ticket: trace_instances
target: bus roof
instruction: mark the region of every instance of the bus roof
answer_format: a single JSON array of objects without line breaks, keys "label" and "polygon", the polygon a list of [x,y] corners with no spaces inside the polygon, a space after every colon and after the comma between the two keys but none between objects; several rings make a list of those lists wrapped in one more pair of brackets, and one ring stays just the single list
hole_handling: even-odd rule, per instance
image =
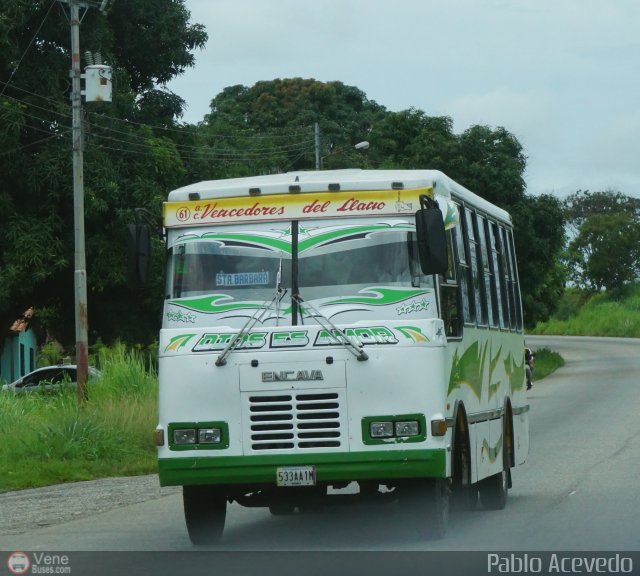
[{"label": "bus roof", "polygon": [[480,197],[437,170],[378,170],[344,169],[342,170],[310,171],[301,171],[259,176],[205,181],[196,183],[171,191],[168,197],[168,202],[177,202],[288,193],[297,194],[326,192],[339,190],[347,191],[402,190],[432,187],[436,196],[455,199],[471,205],[491,216],[508,223],[512,223],[508,213]]}]

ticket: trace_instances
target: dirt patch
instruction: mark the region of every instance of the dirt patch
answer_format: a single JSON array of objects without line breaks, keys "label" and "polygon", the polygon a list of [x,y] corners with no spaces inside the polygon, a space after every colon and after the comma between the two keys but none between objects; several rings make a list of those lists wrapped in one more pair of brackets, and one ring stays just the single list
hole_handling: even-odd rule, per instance
[{"label": "dirt patch", "polygon": [[34,528],[53,525],[89,516],[116,508],[162,497],[180,491],[180,487],[171,487],[161,488],[156,474],[143,476],[108,478],[90,481],[63,484],[47,487],[8,492],[0,494],[0,507],[2,518],[0,525],[0,535],[11,534],[20,534]]}]

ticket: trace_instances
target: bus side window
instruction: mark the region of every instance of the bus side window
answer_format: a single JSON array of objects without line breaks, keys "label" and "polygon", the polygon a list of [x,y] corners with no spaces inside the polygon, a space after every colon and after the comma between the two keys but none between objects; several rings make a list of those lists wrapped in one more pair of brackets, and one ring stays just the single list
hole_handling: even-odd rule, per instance
[{"label": "bus side window", "polygon": [[449,264],[448,269],[444,276],[440,275],[440,314],[445,326],[445,330],[447,338],[457,338],[462,336],[462,323],[460,315],[460,295],[459,286],[457,280],[454,251],[455,241],[453,237],[457,231],[449,229],[446,234],[448,253],[448,260]]},{"label": "bus side window", "polygon": [[517,258],[516,256],[512,230],[509,230],[507,234],[509,253],[511,262],[512,278],[512,288],[514,295],[516,319],[516,328],[518,331],[522,330],[523,326],[522,308],[517,267]]},{"label": "bus side window", "polygon": [[484,299],[484,280],[482,272],[482,258],[476,232],[475,215],[469,208],[465,208],[465,213],[468,250],[470,267],[472,272],[472,276],[473,282],[470,288],[474,298],[476,317],[477,324],[483,326],[487,325],[487,320],[486,303]]},{"label": "bus side window", "polygon": [[500,329],[508,329],[509,306],[508,304],[507,287],[504,269],[505,265],[503,256],[504,250],[501,242],[500,229],[496,223],[490,223],[490,237],[494,274],[496,283],[498,312],[500,325]]},{"label": "bus side window", "polygon": [[[455,257],[458,265],[459,275],[458,279],[461,296],[461,304],[464,323],[469,324],[475,323],[475,303],[472,292],[473,283],[471,269],[469,264],[468,249],[468,245],[466,241],[466,220],[461,218],[458,226],[453,230],[453,234],[455,250]],[[462,208],[458,207],[460,213],[462,214]]]},{"label": "bus side window", "polygon": [[490,268],[489,254],[485,229],[486,221],[485,217],[476,213],[476,227],[479,256],[479,268],[481,276],[480,282],[481,286],[483,308],[486,320],[489,326],[496,326],[496,319],[494,316],[494,308],[492,304],[491,267]]},{"label": "bus side window", "polygon": [[515,260],[513,252],[513,247],[510,241],[510,232],[504,228],[501,228],[502,236],[503,256],[505,263],[505,278],[507,286],[509,309],[509,325],[512,330],[517,330],[521,324],[521,313],[519,309],[520,304],[519,295],[519,289],[517,283],[517,274],[515,268]]}]

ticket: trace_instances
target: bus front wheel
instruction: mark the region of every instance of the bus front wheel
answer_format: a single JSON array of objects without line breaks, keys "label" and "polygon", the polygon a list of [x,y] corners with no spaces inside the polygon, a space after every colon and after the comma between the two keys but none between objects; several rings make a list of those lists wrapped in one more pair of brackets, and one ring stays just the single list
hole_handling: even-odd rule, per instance
[{"label": "bus front wheel", "polygon": [[509,473],[509,469],[503,469],[503,471],[486,478],[479,482],[478,486],[481,500],[484,507],[491,510],[500,510],[504,508],[506,504],[508,495]]},{"label": "bus front wheel", "polygon": [[183,500],[185,520],[190,540],[195,545],[202,545],[215,544],[221,537],[225,527],[227,499],[225,495],[218,492],[215,486],[183,486]]},{"label": "bus front wheel", "polygon": [[404,487],[404,495],[402,501],[405,514],[409,514],[417,527],[418,535],[431,539],[440,539],[444,537],[448,528],[450,505],[450,488],[447,479],[436,478],[416,480],[409,483]]},{"label": "bus front wheel", "polygon": [[479,481],[478,488],[482,504],[486,509],[495,510],[500,510],[505,508],[508,496],[508,491],[511,485],[511,454],[510,447],[512,444],[511,425],[511,421],[507,420],[503,435],[503,448],[502,446],[503,462],[502,471]]},{"label": "bus front wheel", "polygon": [[295,508],[295,504],[282,499],[270,503],[268,507],[272,515],[277,516],[281,516],[290,515],[294,513]]}]

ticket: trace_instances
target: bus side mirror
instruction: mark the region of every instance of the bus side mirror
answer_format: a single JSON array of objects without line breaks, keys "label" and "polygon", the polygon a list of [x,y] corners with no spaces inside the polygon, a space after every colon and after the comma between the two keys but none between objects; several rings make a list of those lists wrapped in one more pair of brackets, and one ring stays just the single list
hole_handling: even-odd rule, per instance
[{"label": "bus side mirror", "polygon": [[146,224],[128,224],[127,234],[128,254],[128,281],[130,285],[137,287],[143,287],[147,285],[150,276],[151,250],[151,236],[149,226]]},{"label": "bus side mirror", "polygon": [[424,275],[439,274],[444,274],[448,268],[447,246],[443,215],[436,202],[423,194],[420,198],[421,209],[416,212],[416,230],[419,258],[422,271]]}]

